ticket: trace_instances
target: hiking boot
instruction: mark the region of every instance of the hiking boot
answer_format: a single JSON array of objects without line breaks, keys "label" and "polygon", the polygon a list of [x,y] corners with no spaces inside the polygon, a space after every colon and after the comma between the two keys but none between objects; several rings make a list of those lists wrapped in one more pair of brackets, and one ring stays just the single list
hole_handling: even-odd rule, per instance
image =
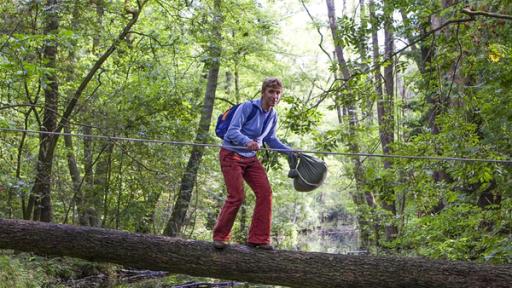
[{"label": "hiking boot", "polygon": [[252,248],[264,250],[274,250],[274,247],[272,245],[268,244],[263,244],[251,243],[247,243],[247,247],[248,246]]},{"label": "hiking boot", "polygon": [[214,240],[213,245],[215,248],[220,250],[225,248],[227,245],[228,244],[224,241],[218,240]]}]

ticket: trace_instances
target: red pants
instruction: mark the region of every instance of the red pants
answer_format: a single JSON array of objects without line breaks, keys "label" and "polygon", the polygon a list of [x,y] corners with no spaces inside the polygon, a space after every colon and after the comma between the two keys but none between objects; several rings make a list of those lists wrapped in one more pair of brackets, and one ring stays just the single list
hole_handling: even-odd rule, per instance
[{"label": "red pants", "polygon": [[227,189],[228,194],[213,231],[213,240],[227,241],[230,237],[230,233],[238,211],[244,200],[244,178],[256,195],[256,203],[249,232],[248,242],[256,244],[269,244],[270,240],[272,201],[272,192],[265,169],[256,157],[245,158],[234,152],[225,149],[221,149],[219,154],[221,167]]}]

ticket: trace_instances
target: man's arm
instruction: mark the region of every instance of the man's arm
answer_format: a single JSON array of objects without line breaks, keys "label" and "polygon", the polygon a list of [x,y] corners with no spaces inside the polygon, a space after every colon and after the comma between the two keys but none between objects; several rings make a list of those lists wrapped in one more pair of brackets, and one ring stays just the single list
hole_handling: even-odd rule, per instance
[{"label": "man's arm", "polygon": [[278,149],[281,150],[280,153],[290,154],[293,150],[288,146],[284,144],[277,138],[276,134],[276,130],[278,119],[277,115],[276,113],[275,117],[270,125],[272,125],[270,130],[266,137],[262,141],[267,144],[270,148],[274,149]]},{"label": "man's arm", "polygon": [[238,107],[233,116],[232,120],[228,129],[223,139],[230,141],[236,145],[243,146],[247,146],[248,143],[252,141],[251,139],[241,133],[242,126],[246,122],[249,115],[253,108],[252,105],[254,104],[247,102]]}]

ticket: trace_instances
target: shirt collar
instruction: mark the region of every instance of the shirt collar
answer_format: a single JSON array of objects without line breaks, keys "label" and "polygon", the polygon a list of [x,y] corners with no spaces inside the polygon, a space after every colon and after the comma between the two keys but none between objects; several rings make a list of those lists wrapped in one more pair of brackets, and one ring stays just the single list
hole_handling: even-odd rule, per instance
[{"label": "shirt collar", "polygon": [[262,108],[261,104],[262,106],[261,102],[261,98],[254,100],[252,100],[252,103],[256,105],[263,113],[268,113],[273,111],[273,109],[268,110],[270,111],[266,111]]}]

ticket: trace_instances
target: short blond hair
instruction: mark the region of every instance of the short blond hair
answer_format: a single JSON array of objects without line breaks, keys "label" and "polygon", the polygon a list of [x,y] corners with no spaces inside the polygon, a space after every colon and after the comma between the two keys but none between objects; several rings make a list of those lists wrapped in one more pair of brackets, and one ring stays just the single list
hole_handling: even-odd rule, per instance
[{"label": "short blond hair", "polygon": [[283,87],[282,81],[276,77],[268,77],[267,79],[266,77],[262,83],[262,86],[261,91],[264,92],[266,88],[270,87],[274,88],[278,88],[282,89]]}]

